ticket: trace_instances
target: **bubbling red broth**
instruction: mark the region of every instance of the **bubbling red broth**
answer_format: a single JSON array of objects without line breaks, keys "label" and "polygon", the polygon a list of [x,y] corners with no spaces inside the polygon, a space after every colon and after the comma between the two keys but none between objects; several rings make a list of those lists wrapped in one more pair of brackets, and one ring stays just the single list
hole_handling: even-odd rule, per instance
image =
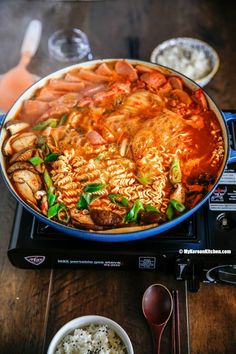
[{"label": "bubbling red broth", "polygon": [[66,225],[94,230],[128,227],[145,225],[156,226],[173,219],[192,208],[210,191],[218,176],[224,159],[224,145],[221,127],[215,114],[209,107],[202,89],[191,91],[177,75],[165,75],[157,69],[145,65],[131,64],[127,60],[106,61],[87,68],[81,67],[71,70],[58,79],[51,79],[29,99],[24,101],[21,108],[14,118],[6,123],[7,136],[3,145],[7,173],[16,191],[27,204],[50,219]]}]

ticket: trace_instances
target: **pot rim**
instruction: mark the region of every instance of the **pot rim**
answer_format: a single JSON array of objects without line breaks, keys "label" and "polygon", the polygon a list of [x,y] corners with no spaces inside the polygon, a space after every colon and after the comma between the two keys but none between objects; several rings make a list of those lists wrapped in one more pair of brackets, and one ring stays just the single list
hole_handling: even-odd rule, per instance
[{"label": "pot rim", "polygon": [[[91,67],[103,62],[109,62],[121,60],[126,60],[131,63],[143,64],[150,67],[158,69],[163,73],[168,75],[173,74],[179,76],[183,79],[185,85],[191,89],[201,89],[206,97],[210,108],[214,111],[221,126],[224,142],[225,153],[221,168],[218,173],[217,178],[212,188],[194,207],[183,214],[178,216],[174,219],[160,225],[147,227],[146,229],[132,231],[128,231],[131,227],[127,226],[127,232],[122,228],[123,232],[116,232],[117,228],[106,230],[97,231],[93,230],[78,229],[74,227],[68,226],[49,219],[45,216],[34,209],[23,200],[17,193],[11,183],[6,172],[3,155],[1,148],[0,157],[0,163],[2,175],[5,183],[10,191],[19,203],[23,205],[29,212],[45,223],[53,227],[59,231],[85,240],[107,242],[123,242],[139,240],[159,234],[170,229],[185,220],[198,210],[209,198],[214,191],[223,173],[229,157],[229,134],[227,125],[223,114],[215,102],[205,91],[202,87],[192,80],[175,70],[159,64],[150,62],[143,60],[116,58],[110,58],[106,59],[98,59],[71,65],[58,70],[42,78],[27,89],[17,100],[6,114],[3,120],[2,125],[7,121],[14,117],[25,99],[29,99],[36,90],[44,86],[49,79],[60,77],[67,72],[74,69],[82,67]],[[0,146],[2,149],[2,144],[4,140],[3,133],[3,129],[0,130]]]}]

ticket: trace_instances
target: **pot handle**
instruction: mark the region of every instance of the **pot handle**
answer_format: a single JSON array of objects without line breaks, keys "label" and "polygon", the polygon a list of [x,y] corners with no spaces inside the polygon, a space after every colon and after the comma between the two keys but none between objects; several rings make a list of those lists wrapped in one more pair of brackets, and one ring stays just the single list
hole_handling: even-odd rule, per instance
[{"label": "pot handle", "polygon": [[[236,121],[236,112],[232,113],[234,112],[223,112],[224,117],[227,123],[228,124],[232,122]],[[229,156],[228,163],[231,163],[236,162],[236,151],[230,147],[229,150]],[[236,141],[236,136],[231,138],[233,139],[232,140]]]}]

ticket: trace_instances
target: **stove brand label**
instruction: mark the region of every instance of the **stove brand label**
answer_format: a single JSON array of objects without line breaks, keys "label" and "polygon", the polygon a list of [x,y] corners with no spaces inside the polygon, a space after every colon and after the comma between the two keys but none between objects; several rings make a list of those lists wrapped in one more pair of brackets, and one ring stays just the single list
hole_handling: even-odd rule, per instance
[{"label": "stove brand label", "polygon": [[226,170],[223,174],[220,180],[220,183],[223,184],[236,184],[236,173],[234,172],[229,172],[232,170]]},{"label": "stove brand label", "polygon": [[210,210],[215,211],[236,211],[236,186],[232,184],[230,185],[231,184],[227,185],[219,185],[211,196],[209,200],[209,206]]},{"label": "stove brand label", "polygon": [[59,264],[72,265],[92,266],[103,267],[108,267],[115,268],[123,266],[121,261],[107,260],[95,260],[77,259],[57,259],[57,263]]},{"label": "stove brand label", "polygon": [[156,257],[139,257],[139,269],[156,269]]},{"label": "stove brand label", "polygon": [[46,257],[44,256],[36,255],[32,255],[34,256],[27,256],[23,258],[29,263],[34,264],[32,265],[38,266],[44,262]]}]

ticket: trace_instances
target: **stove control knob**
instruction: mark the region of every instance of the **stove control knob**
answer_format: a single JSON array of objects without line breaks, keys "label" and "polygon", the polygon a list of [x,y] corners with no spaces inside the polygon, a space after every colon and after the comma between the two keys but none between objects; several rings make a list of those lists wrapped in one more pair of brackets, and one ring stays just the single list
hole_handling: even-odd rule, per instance
[{"label": "stove control knob", "polygon": [[222,213],[218,215],[216,219],[219,226],[222,230],[228,230],[232,228],[232,220],[229,215],[225,213]]}]

